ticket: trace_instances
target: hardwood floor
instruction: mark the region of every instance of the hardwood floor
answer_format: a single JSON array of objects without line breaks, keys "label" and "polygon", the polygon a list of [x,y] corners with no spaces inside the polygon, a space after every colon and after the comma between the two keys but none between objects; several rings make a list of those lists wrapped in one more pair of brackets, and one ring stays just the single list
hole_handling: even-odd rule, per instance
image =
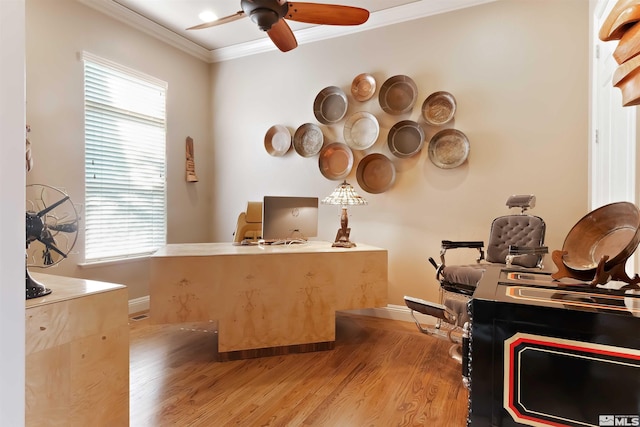
[{"label": "hardwood floor", "polygon": [[466,425],[468,392],[461,383],[461,366],[447,355],[450,342],[420,333],[412,323],[339,313],[336,320],[336,344],[334,350],[227,362],[217,362],[215,324],[180,325],[152,325],[148,319],[131,322],[130,418],[132,427],[181,426],[329,426],[334,427],[397,426],[461,427]]}]

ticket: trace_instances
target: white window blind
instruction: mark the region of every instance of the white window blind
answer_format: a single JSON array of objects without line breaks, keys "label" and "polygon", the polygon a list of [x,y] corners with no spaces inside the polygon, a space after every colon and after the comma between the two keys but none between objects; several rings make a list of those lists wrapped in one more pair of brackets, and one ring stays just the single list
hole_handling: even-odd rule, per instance
[{"label": "white window blind", "polygon": [[166,210],[165,169],[166,124],[165,109],[167,84],[84,52],[85,134],[85,262],[92,262],[138,256],[151,253],[166,243]]}]

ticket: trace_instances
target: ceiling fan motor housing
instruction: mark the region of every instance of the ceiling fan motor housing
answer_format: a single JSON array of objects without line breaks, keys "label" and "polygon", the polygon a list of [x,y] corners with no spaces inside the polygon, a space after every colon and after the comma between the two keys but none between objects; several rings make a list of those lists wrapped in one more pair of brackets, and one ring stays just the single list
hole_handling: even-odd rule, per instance
[{"label": "ceiling fan motor housing", "polygon": [[270,30],[272,26],[285,16],[288,10],[288,2],[282,2],[282,4],[277,0],[241,0],[241,7],[245,14],[249,16],[254,23],[256,23],[261,30],[266,31]]}]

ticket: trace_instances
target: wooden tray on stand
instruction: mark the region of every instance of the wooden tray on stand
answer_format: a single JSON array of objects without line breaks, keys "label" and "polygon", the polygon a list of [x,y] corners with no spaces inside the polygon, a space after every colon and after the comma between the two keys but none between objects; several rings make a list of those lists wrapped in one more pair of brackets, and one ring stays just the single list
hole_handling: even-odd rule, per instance
[{"label": "wooden tray on stand", "polygon": [[569,232],[564,242],[562,250],[553,251],[552,260],[559,270],[550,276],[557,280],[568,277],[588,282],[591,287],[613,280],[628,283],[623,288],[639,288],[640,278],[637,273],[632,279],[625,271],[625,266],[628,259],[634,253],[640,242],[640,210],[633,204],[629,202],[617,202],[600,207],[585,215]]}]

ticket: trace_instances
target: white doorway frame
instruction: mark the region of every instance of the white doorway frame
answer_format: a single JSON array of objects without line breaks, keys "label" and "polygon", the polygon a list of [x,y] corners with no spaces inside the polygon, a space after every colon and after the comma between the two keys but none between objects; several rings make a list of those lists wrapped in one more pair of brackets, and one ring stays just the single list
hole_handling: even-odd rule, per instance
[{"label": "white doorway frame", "polygon": [[[606,204],[618,201],[628,201],[636,204],[636,107],[623,107],[621,92],[612,85],[612,76],[618,65],[612,55],[618,41],[603,42],[598,38],[599,29],[618,0],[590,0],[590,20],[589,24],[590,40],[590,79],[591,83],[589,165],[589,206],[591,210]],[[639,271],[638,257],[634,256],[633,262],[627,264],[628,274]]]}]

